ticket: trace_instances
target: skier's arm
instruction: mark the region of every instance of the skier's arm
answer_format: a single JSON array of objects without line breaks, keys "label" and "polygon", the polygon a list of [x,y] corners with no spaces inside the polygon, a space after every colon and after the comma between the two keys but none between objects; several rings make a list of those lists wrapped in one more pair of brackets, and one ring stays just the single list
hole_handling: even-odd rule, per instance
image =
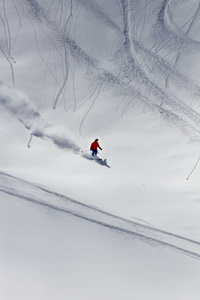
[{"label": "skier's arm", "polygon": [[98,143],[98,148],[101,150],[103,150],[100,146]]}]

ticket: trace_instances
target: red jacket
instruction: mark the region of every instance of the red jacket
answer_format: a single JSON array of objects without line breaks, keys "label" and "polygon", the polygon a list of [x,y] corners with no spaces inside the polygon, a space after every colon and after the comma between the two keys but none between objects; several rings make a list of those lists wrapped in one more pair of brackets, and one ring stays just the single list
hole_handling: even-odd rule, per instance
[{"label": "red jacket", "polygon": [[97,150],[97,148],[101,149],[101,147],[100,147],[98,142],[96,141],[94,141],[91,145],[91,149],[93,150]]}]

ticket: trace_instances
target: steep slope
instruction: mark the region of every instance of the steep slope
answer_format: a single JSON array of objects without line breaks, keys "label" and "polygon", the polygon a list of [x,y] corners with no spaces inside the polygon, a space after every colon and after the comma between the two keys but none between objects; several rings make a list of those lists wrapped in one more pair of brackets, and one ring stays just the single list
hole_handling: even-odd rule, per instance
[{"label": "steep slope", "polygon": [[[3,225],[1,232],[1,265],[0,276],[2,284],[0,290],[1,298],[12,299],[63,299],[67,298],[76,299],[129,299],[133,297],[137,299],[169,299],[172,295],[178,300],[184,297],[196,300],[199,296],[199,265],[197,260],[199,256],[166,243],[162,240],[158,240],[164,233],[158,231],[156,239],[149,236],[151,229],[146,226],[128,222],[92,207],[87,206],[47,189],[1,173],[1,191],[0,214]],[[179,237],[169,235],[167,238],[179,243]],[[126,230],[121,227],[123,223],[130,228]],[[143,234],[136,233],[140,226]],[[192,243],[185,239],[180,243]],[[108,226],[109,217],[111,222]]]},{"label": "steep slope", "polygon": [[[1,151],[0,185],[1,189],[0,210],[2,226],[1,237],[1,252],[2,256],[1,281],[5,284],[0,289],[1,299],[81,299],[157,299],[162,300],[172,298],[197,300],[199,296],[199,239],[199,180],[200,176],[199,149],[200,86],[199,81],[199,5],[196,1],[144,0],[132,1],[72,0],[20,0],[16,2],[3,0],[0,5],[1,12],[0,51],[1,80],[0,87]],[[93,160],[87,159],[91,154],[89,150],[90,144],[97,137],[103,150],[99,155],[108,164],[98,164]]]}]

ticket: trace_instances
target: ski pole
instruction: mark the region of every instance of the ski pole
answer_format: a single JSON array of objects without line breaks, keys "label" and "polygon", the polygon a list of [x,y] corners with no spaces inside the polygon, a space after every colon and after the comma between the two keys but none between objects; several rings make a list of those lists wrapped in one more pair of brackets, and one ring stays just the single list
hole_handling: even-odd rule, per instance
[{"label": "ski pole", "polygon": [[187,178],[185,179],[188,180],[194,171],[198,164],[200,160],[200,155],[194,167]]}]

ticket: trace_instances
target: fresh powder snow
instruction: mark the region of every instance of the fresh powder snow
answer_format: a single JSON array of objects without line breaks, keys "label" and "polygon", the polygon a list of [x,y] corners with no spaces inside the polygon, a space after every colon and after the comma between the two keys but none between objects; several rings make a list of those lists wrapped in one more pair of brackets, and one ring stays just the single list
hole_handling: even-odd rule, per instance
[{"label": "fresh powder snow", "polygon": [[[200,74],[199,70],[200,54],[200,8],[199,1],[191,0],[118,0],[59,0],[55,1],[43,0],[2,0],[0,4],[0,108],[1,163],[0,174],[0,299],[13,300],[100,300],[104,299],[115,300],[198,300],[200,293],[200,197]],[[97,137],[102,150],[98,150],[98,160],[91,156],[90,145]]]}]

